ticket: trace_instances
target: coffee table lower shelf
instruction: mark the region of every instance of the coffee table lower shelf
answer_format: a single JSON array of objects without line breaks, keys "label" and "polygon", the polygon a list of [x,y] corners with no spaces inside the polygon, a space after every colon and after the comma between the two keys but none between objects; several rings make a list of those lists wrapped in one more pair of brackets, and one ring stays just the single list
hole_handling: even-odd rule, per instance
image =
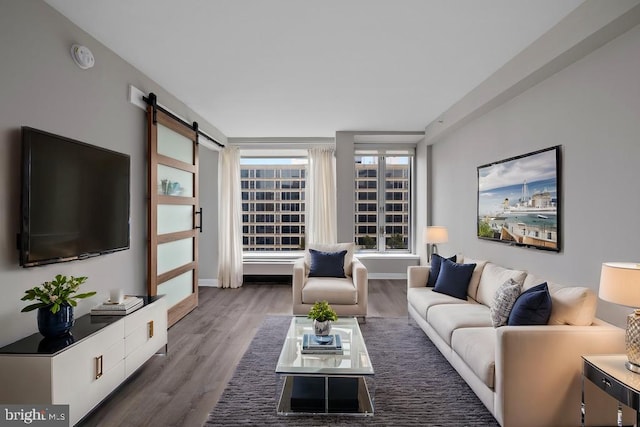
[{"label": "coffee table lower shelf", "polygon": [[278,415],[336,415],[373,416],[374,410],[370,391],[364,376],[317,376],[283,376],[284,382],[277,409]]}]

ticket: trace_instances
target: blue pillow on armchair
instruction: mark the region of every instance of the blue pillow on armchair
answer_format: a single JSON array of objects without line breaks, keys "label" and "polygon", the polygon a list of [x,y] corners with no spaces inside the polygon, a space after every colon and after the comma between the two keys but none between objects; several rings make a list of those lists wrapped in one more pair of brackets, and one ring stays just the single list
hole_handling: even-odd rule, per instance
[{"label": "blue pillow on armchair", "polygon": [[[437,254],[433,254],[431,260],[430,265],[430,269],[427,284],[428,287],[434,287],[440,272],[442,260],[446,259]],[[458,256],[454,255],[447,259],[455,263],[457,261],[457,257]]]},{"label": "blue pillow on armchair", "polygon": [[513,306],[508,318],[507,325],[511,326],[534,325],[547,325],[551,313],[552,303],[547,283],[546,282],[533,287],[525,291],[518,297]]},{"label": "blue pillow on armchair", "polygon": [[477,264],[458,264],[447,259],[442,259],[442,262],[439,274],[434,287],[433,291],[445,294],[459,299],[466,300],[467,298],[467,289],[474,270]]},{"label": "blue pillow on armchair", "polygon": [[310,259],[310,266],[309,277],[333,277],[342,278],[346,277],[344,270],[344,259],[348,251],[344,250],[339,252],[326,252],[309,249]]}]

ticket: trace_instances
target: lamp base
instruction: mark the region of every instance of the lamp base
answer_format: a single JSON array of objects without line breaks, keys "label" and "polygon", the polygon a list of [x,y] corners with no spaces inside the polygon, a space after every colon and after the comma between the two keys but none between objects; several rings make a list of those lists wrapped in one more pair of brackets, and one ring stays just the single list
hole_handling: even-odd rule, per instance
[{"label": "lamp base", "polygon": [[628,362],[625,363],[626,368],[631,371],[640,374],[640,312],[635,311],[627,316],[627,326],[625,336],[625,341],[626,353]]},{"label": "lamp base", "polygon": [[637,365],[631,362],[627,361],[626,363],[625,361],[625,366],[628,370],[638,374],[640,374],[640,365]]},{"label": "lamp base", "polygon": [[429,244],[431,245],[427,245],[427,262],[429,262],[430,264],[432,257],[433,259],[433,254],[437,254],[438,252],[436,244]]}]

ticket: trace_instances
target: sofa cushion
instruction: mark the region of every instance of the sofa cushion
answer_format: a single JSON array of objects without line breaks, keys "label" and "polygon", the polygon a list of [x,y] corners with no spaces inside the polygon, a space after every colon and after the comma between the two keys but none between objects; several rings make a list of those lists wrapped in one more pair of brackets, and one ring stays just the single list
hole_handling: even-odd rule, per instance
[{"label": "sofa cushion", "polygon": [[451,346],[451,338],[454,331],[460,328],[473,327],[492,327],[488,307],[477,303],[471,303],[467,304],[443,304],[430,307],[427,313],[427,321],[430,325],[446,343],[447,345]]},{"label": "sofa cushion", "polygon": [[[315,244],[311,243],[307,245],[307,249],[312,249],[325,252],[338,252],[344,250],[348,251],[344,259],[344,270],[347,276],[352,276],[352,266],[354,250],[354,243],[321,244]],[[309,251],[305,251],[305,266],[308,272],[310,266],[310,256]]]},{"label": "sofa cushion", "polygon": [[[434,287],[441,268],[441,263],[444,258],[437,254],[433,254],[431,260],[430,264],[430,268],[427,282],[427,286]],[[455,254],[451,258],[446,258],[455,263],[457,258]]]},{"label": "sofa cushion", "polygon": [[302,303],[307,304],[312,304],[318,301],[325,300],[332,304],[343,304],[350,305],[357,304],[357,290],[353,283],[351,278],[338,278],[316,277],[309,277],[302,290]]},{"label": "sofa cushion", "polygon": [[493,302],[490,308],[490,313],[493,326],[498,327],[506,325],[511,311],[514,304],[521,292],[522,284],[516,282],[510,278],[497,289]]},{"label": "sofa cushion", "polygon": [[457,328],[453,333],[451,343],[453,351],[457,354],[486,386],[493,389],[495,384],[495,362],[496,330],[490,327]]},{"label": "sofa cushion", "polygon": [[476,264],[473,274],[468,286],[467,293],[472,299],[477,300],[477,291],[481,276],[484,268],[487,263],[487,260],[478,260],[466,257],[458,256],[458,262],[463,263],[472,264]]},{"label": "sofa cushion", "polygon": [[597,306],[597,296],[591,289],[584,287],[558,287],[549,288],[552,302],[551,313],[548,323],[556,325],[565,325],[588,326],[592,324],[595,318]]},{"label": "sofa cushion", "polygon": [[463,304],[464,302],[457,298],[445,294],[434,292],[433,288],[425,287],[421,287],[419,288],[409,288],[407,291],[407,296],[408,304],[412,306],[419,314],[423,319],[427,320],[427,313],[430,307],[442,304]]},{"label": "sofa cushion", "polygon": [[[549,292],[551,296],[552,304],[551,314],[549,320],[549,324],[569,325],[580,326],[589,326],[594,322],[596,314],[597,304],[597,297],[594,291],[585,287],[566,287],[547,281]],[[528,289],[546,281],[539,277],[529,274],[525,280],[523,289]]]},{"label": "sofa cushion", "polygon": [[309,277],[331,277],[342,278],[346,277],[344,270],[344,259],[347,251],[343,250],[339,252],[326,252],[309,249],[310,259]]},{"label": "sofa cushion", "polygon": [[514,305],[509,316],[508,323],[509,326],[536,325],[547,325],[551,312],[552,303],[546,282],[541,284],[529,289],[524,292],[519,296]]},{"label": "sofa cushion", "polygon": [[554,285],[550,281],[543,279],[539,276],[529,273],[525,278],[523,282],[523,286],[522,290],[523,292],[533,287],[545,282],[547,283],[549,288],[550,288]]},{"label": "sofa cushion", "polygon": [[475,299],[479,302],[488,306],[491,306],[497,289],[505,282],[509,279],[513,279],[517,283],[522,284],[526,276],[526,271],[508,269],[489,262],[484,266],[477,291],[477,295]]},{"label": "sofa cushion", "polygon": [[441,269],[435,284],[434,291],[442,293],[464,300],[466,300],[468,286],[476,264],[458,264],[447,259],[442,259]]}]

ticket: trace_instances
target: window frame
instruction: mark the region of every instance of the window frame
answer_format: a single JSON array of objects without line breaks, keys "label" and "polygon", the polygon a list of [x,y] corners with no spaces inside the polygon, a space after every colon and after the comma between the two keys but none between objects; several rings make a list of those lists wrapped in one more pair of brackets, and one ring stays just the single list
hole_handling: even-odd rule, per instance
[{"label": "window frame", "polygon": [[[259,253],[289,254],[301,251],[305,242],[306,198],[306,183],[308,172],[308,157],[301,155],[264,155],[241,153],[240,172],[242,199],[242,236],[243,256]],[[282,233],[284,227],[291,231],[298,226],[299,233]],[[270,163],[282,159],[293,162],[289,164]],[[271,233],[257,233],[259,227],[264,230],[271,230]],[[305,169],[301,174],[290,169]],[[265,209],[257,211],[258,205],[262,205]],[[272,221],[257,221],[261,218],[274,220]],[[254,162],[265,161],[265,166]],[[291,173],[281,173],[287,168]],[[248,185],[242,185],[245,180]],[[282,187],[282,182],[288,184]],[[242,163],[248,159],[249,163]],[[267,209],[267,205],[274,207]],[[285,217],[289,221],[283,221]],[[263,167],[269,165],[268,169]],[[290,221],[297,218],[295,222]]]},{"label": "window frame", "polygon": [[[354,149],[354,165],[358,164],[357,159],[364,157],[377,157],[376,191],[377,197],[375,210],[359,210],[360,205],[371,204],[371,200],[361,200],[359,195],[361,191],[372,189],[369,185],[362,186],[361,181],[354,180],[354,216],[353,239],[356,244],[356,252],[364,254],[406,254],[413,253],[414,244],[415,202],[415,149],[359,149]],[[398,178],[396,177],[387,177],[387,159],[393,157],[406,157],[408,161],[408,174],[407,189],[398,188],[394,185],[387,189],[388,178]],[[394,227],[393,223],[387,223],[386,216],[396,216],[401,215],[404,223],[404,217],[407,216],[406,248],[387,248],[387,239],[396,233],[387,233],[387,227]],[[372,223],[364,222],[359,222],[359,217],[376,215],[376,248],[369,249],[359,246],[357,231],[359,227],[371,227]],[[386,200],[387,190],[405,190],[406,200],[403,195],[402,200]],[[407,210],[387,210],[387,204],[406,204]],[[354,178],[359,177],[357,166],[354,166]],[[370,173],[365,177],[370,177]]]}]

